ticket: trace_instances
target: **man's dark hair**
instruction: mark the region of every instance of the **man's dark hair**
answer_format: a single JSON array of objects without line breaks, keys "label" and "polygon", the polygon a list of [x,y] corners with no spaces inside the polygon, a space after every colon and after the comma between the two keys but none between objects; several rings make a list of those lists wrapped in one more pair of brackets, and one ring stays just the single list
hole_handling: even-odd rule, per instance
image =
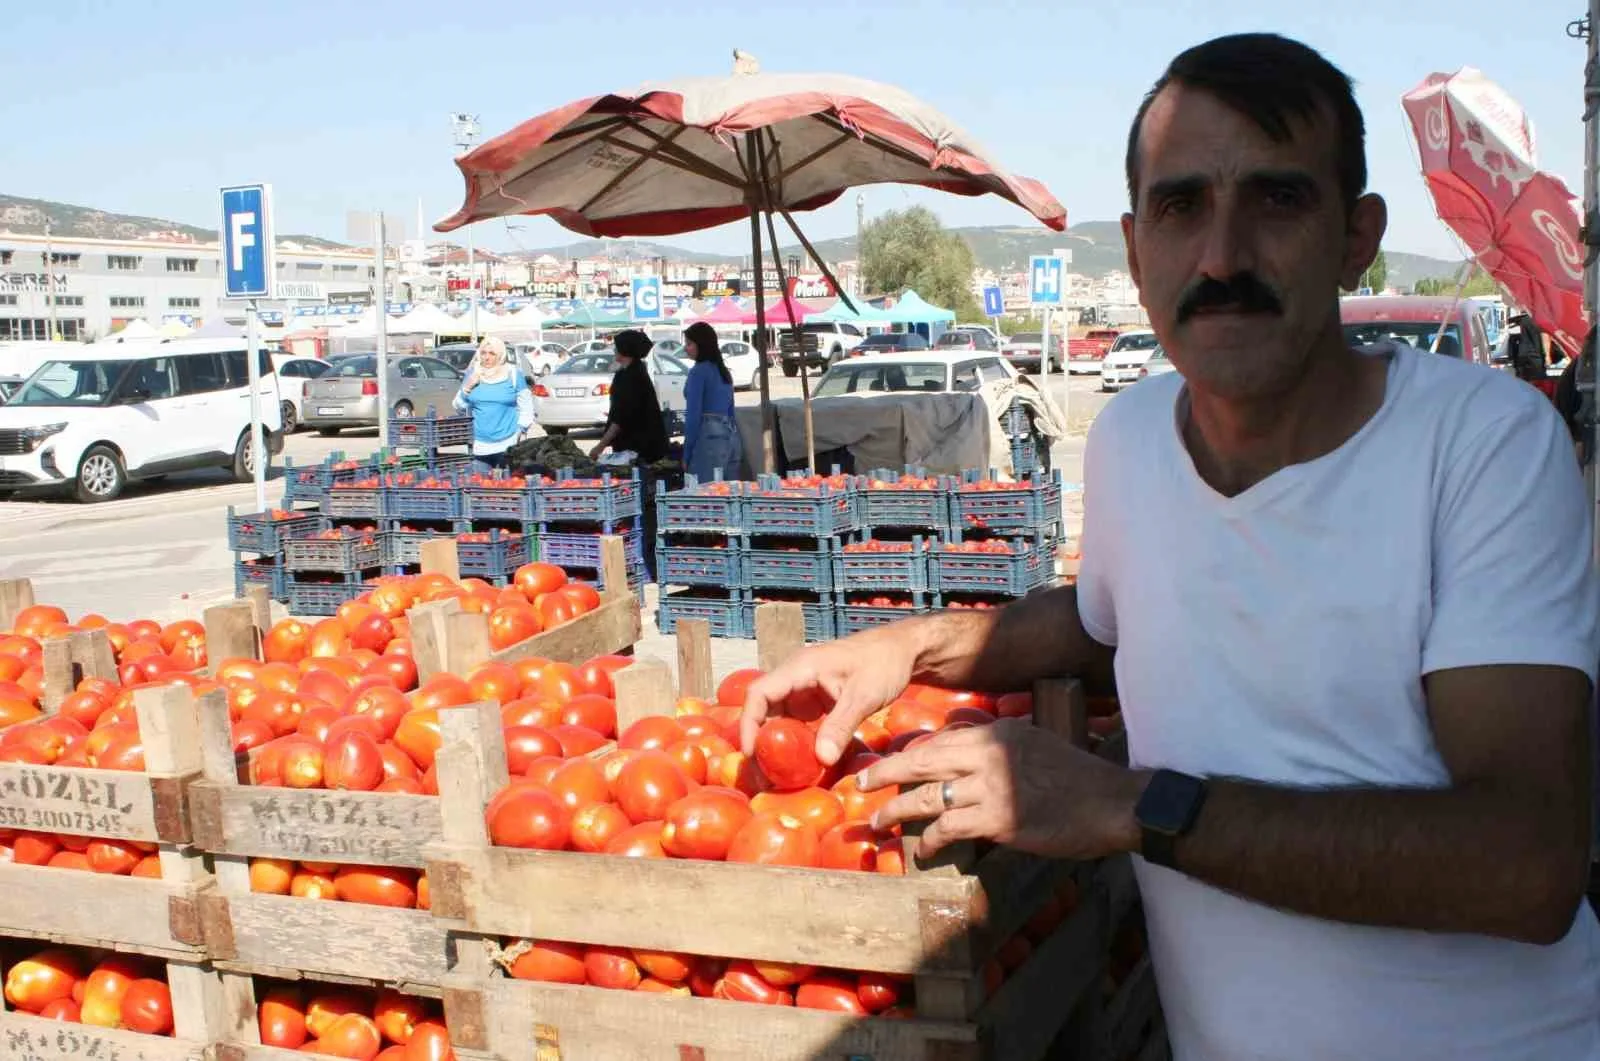
[{"label": "man's dark hair", "polygon": [[1366,190],[1367,172],[1364,147],[1365,127],[1350,78],[1310,46],[1275,34],[1255,33],[1217,37],[1178,54],[1144,98],[1129,130],[1125,162],[1130,201],[1138,209],[1138,149],[1143,120],[1156,97],[1169,85],[1176,84],[1208,93],[1236,112],[1248,118],[1276,143],[1292,140],[1291,120],[1313,121],[1329,110],[1335,122],[1338,183],[1347,213]]}]

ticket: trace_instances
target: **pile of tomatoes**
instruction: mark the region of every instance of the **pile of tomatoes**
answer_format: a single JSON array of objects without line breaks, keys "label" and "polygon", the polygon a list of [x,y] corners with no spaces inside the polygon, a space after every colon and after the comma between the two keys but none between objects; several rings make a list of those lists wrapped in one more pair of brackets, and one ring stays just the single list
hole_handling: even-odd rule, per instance
[{"label": "pile of tomatoes", "polygon": [[941,489],[941,482],[936,476],[919,477],[903,472],[897,479],[889,479],[867,478],[862,485],[868,490],[903,489],[930,491]]},{"label": "pile of tomatoes", "polygon": [[171,996],[159,962],[138,956],[112,954],[94,962],[91,952],[80,948],[53,947],[36,952],[8,967],[3,991],[7,1003],[23,1012],[49,1019],[162,1036],[172,1036],[174,1024]]},{"label": "pile of tomatoes", "polygon": [[364,543],[370,543],[375,541],[378,531],[374,525],[346,525],[316,532],[305,537],[314,540],[330,540],[357,539]]},{"label": "pile of tomatoes", "polygon": [[427,910],[432,907],[427,874],[411,868],[336,863],[302,862],[271,858],[253,858],[249,866],[251,891],[260,894],[285,895],[301,898],[349,902],[395,908]]},{"label": "pile of tomatoes", "polygon": [[519,475],[501,476],[497,477],[480,473],[469,473],[458,479],[460,485],[467,487],[509,490],[513,491],[526,489],[530,486],[549,485],[554,481],[548,477],[530,477]]},{"label": "pile of tomatoes", "polygon": [[260,1037],[263,1046],[362,1061],[453,1061],[453,1053],[439,1003],[391,991],[373,991],[309,984],[270,983],[263,981],[256,986],[261,997],[256,1010]]},{"label": "pile of tomatoes", "polygon": [[359,478],[333,483],[331,489],[336,490],[370,490],[382,488],[383,484],[381,478],[375,475],[367,475]]},{"label": "pile of tomatoes", "polygon": [[915,1014],[909,1003],[911,978],[892,974],[835,970],[778,962],[723,959],[679,953],[606,946],[591,946],[551,940],[518,940],[504,950],[501,962],[512,978],[543,982],[588,985],[601,988],[704,997],[758,1004],[818,1009],[855,1015],[909,1018]]},{"label": "pile of tomatoes", "polygon": [[162,875],[156,844],[137,841],[14,830],[0,830],[0,862],[146,878],[159,879]]},{"label": "pile of tomatoes", "polygon": [[851,606],[911,610],[919,606],[908,595],[890,595],[880,594],[869,596],[862,594],[851,594],[846,597],[846,603]]},{"label": "pile of tomatoes", "polygon": [[962,542],[944,543],[939,546],[938,552],[957,554],[993,554],[1008,555],[1014,552],[1011,543],[1003,539],[997,538]]},{"label": "pile of tomatoes", "polygon": [[[878,539],[871,539],[864,541],[845,544],[842,551],[846,553],[908,553],[913,551],[914,546],[912,542],[894,541],[886,541]],[[923,541],[923,550],[929,549],[929,542]]]},{"label": "pile of tomatoes", "polygon": [[420,477],[414,472],[400,472],[387,474],[384,484],[389,487],[410,488],[429,490],[448,491],[457,489],[457,484],[453,479],[440,477],[432,474],[425,474]]}]

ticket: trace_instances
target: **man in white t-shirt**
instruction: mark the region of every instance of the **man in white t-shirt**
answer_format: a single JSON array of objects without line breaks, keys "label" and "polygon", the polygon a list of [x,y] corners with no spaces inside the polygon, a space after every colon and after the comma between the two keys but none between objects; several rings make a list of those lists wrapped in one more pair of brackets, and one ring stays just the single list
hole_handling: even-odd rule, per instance
[{"label": "man in white t-shirt", "polygon": [[1364,128],[1348,79],[1312,49],[1272,35],[1238,35],[1204,43],[1176,58],[1139,109],[1127,146],[1132,211],[1123,219],[1130,269],[1175,373],[1139,384],[1108,405],[1092,429],[1085,459],[1085,521],[1079,582],[992,613],[952,613],[916,619],[804,651],[752,688],[744,719],[747,746],[761,718],[798,691],[822,689],[836,702],[817,739],[820,756],[835,759],[865,716],[894,699],[910,680],[1000,690],[1067,673],[1121,698],[1133,766],[1123,770],[1023,723],[951,732],[864,769],[861,787],[903,786],[876,824],[930,819],[919,852],[975,837],[1071,859],[1135,852],[1157,977],[1177,1061],[1600,1061],[1600,926],[1582,899],[1590,850],[1591,688],[1600,654],[1600,590],[1591,563],[1591,521],[1567,432],[1543,395],[1509,375],[1399,346],[1351,350],[1339,326],[1339,289],[1353,289],[1377,252],[1387,222],[1383,200],[1365,192]]}]

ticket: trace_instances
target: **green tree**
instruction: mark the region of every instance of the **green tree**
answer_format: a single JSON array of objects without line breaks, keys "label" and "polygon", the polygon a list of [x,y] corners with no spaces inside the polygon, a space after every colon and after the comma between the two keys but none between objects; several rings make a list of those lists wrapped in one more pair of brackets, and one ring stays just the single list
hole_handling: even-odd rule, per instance
[{"label": "green tree", "polygon": [[982,321],[982,310],[970,287],[975,263],[971,249],[960,236],[946,231],[932,210],[919,206],[884,214],[865,226],[862,236],[862,273],[868,291],[898,294],[910,287],[932,304],[953,310],[959,320]]},{"label": "green tree", "polygon": [[[1462,298],[1479,297],[1492,297],[1500,294],[1500,287],[1496,281],[1481,269],[1474,269],[1461,292]],[[1461,281],[1459,275],[1455,277],[1431,277],[1418,280],[1414,286],[1413,293],[1419,295],[1454,295]]]},{"label": "green tree", "polygon": [[1377,293],[1381,293],[1385,289],[1387,281],[1387,265],[1385,252],[1380,247],[1373,262],[1364,273],[1360,286],[1368,288]]}]

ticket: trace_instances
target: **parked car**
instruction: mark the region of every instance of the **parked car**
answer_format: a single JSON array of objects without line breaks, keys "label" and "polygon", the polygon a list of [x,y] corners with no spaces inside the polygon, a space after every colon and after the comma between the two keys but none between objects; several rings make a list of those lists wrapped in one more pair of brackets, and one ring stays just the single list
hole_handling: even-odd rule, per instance
[{"label": "parked car", "polygon": [[1009,336],[1002,335],[990,325],[967,323],[954,325],[951,330],[958,331],[973,331],[982,333],[987,335],[996,343],[997,347],[1003,347]]},{"label": "parked car", "polygon": [[[250,481],[255,468],[247,355],[242,339],[132,340],[118,344],[60,345],[59,356],[40,365],[0,409],[0,492],[68,488],[83,502],[109,501],[120,495],[128,482],[207,466],[226,468],[238,481]],[[259,347],[257,395],[268,458],[283,448],[277,374],[266,350]]]},{"label": "parked car", "polygon": [[759,354],[754,346],[741,340],[726,340],[719,343],[724,362],[737,389],[748,389],[756,386],[760,363]]},{"label": "parked car", "polygon": [[667,338],[653,341],[651,351],[653,356],[657,354],[667,354],[675,356],[681,356],[684,349],[684,344],[680,338]]},{"label": "parked car", "polygon": [[1016,377],[1016,370],[999,356],[993,354],[975,357],[969,354],[925,351],[887,354],[872,354],[854,357],[833,366],[820,378],[813,392],[814,397],[914,392],[941,393],[978,391],[983,384]]},{"label": "parked car", "polygon": [[[340,360],[327,374],[306,384],[301,421],[325,437],[337,435],[343,428],[376,427],[379,421],[379,393],[376,356],[366,355]],[[417,356],[390,357],[386,389],[391,415],[402,418],[425,414],[431,409],[443,416],[452,414],[451,402],[461,384],[463,374],[442,359]]]},{"label": "parked car", "polygon": [[4,404],[9,398],[21,385],[24,381],[23,377],[4,375],[0,375],[0,404]]},{"label": "parked car", "polygon": [[274,359],[280,383],[279,392],[281,409],[282,429],[285,435],[292,434],[302,425],[302,411],[307,382],[319,378],[331,369],[329,362],[312,358],[296,357]]},{"label": "parked car", "polygon": [[476,356],[478,347],[477,343],[452,343],[437,346],[428,352],[430,356],[446,362],[459,373],[464,375]]},{"label": "parked car", "polygon": [[1097,328],[1089,330],[1083,337],[1068,340],[1067,346],[1069,370],[1072,373],[1098,373],[1103,359],[1111,346],[1121,333],[1119,328]]},{"label": "parked car", "polygon": [[1102,361],[1100,390],[1114,392],[1140,379],[1139,371],[1160,345],[1153,331],[1140,329],[1119,335]]},{"label": "parked car", "polygon": [[1425,351],[1432,349],[1434,340],[1443,325],[1436,352],[1443,356],[1460,358],[1484,365],[1492,364],[1492,351],[1480,312],[1472,303],[1447,296],[1354,296],[1341,299],[1340,308],[1345,341],[1353,346],[1368,345],[1387,340],[1398,341]]},{"label": "parked car", "polygon": [[973,329],[952,329],[941,334],[933,343],[934,350],[998,351],[1000,347],[994,336],[987,331],[981,331]]},{"label": "parked car", "polygon": [[1138,378],[1143,379],[1175,372],[1176,368],[1167,357],[1163,348],[1158,345],[1138,371]]},{"label": "parked car", "polygon": [[530,379],[537,379],[558,367],[567,357],[567,350],[559,343],[546,341],[537,343],[531,342],[508,342],[507,347],[523,374]]},{"label": "parked car", "polygon": [[[1021,370],[1025,369],[1036,371],[1040,369],[1045,338],[1041,332],[1022,332],[1010,336],[1001,349],[1002,354],[1009,363]],[[1063,365],[1063,338],[1055,332],[1049,336],[1050,355],[1049,360],[1050,372],[1061,372]]]},{"label": "parked car", "polygon": [[873,353],[906,352],[931,349],[927,339],[917,333],[909,332],[890,332],[870,335],[863,339],[861,343],[848,353],[851,358]]},{"label": "parked car", "polygon": [[802,356],[808,367],[827,367],[835,364],[863,341],[864,333],[860,327],[852,323],[819,321],[802,324],[800,342],[797,347],[793,328],[781,328],[778,344],[784,375],[790,377],[798,376]]},{"label": "parked car", "polygon": [[586,354],[591,354],[595,353],[606,354],[614,353],[614,340],[597,338],[578,342],[573,344],[566,349],[568,358]]},{"label": "parked car", "polygon": [[[590,353],[573,357],[534,386],[535,420],[550,435],[565,434],[574,429],[591,429],[604,425],[609,412],[610,388],[616,368],[613,354]],[[652,353],[645,361],[656,390],[658,400],[663,410],[683,411],[685,407],[685,387],[690,364],[673,355]]]}]

